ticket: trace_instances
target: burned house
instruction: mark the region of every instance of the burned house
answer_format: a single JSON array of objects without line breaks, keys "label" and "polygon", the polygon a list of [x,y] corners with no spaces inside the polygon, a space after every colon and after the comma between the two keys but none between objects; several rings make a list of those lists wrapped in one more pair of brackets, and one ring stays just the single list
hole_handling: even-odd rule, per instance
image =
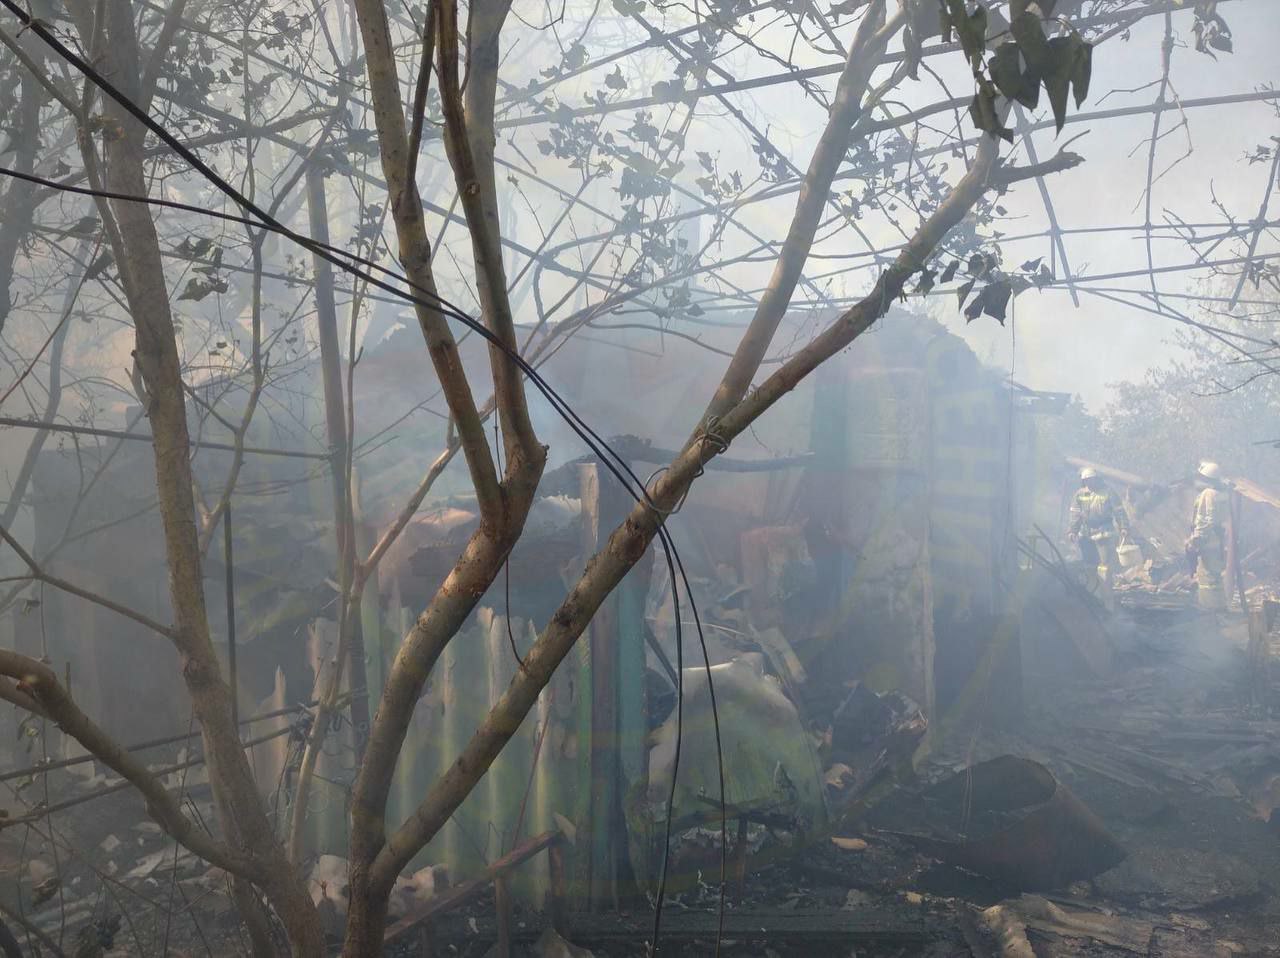
[{"label": "burned house", "polygon": [[[1001,901],[990,874],[1023,891],[1046,891],[1089,877],[1109,902],[1196,902],[1247,893],[1266,868],[1251,856],[1275,804],[1279,772],[1252,726],[1238,726],[1203,690],[1149,678],[1136,686],[1121,677],[1155,634],[1095,613],[1050,570],[1076,561],[1049,549],[1078,465],[1041,440],[1036,423],[1062,399],[1013,385],[935,322],[896,312],[796,391],[710,465],[667,526],[680,558],[674,574],[656,546],[609,598],[497,762],[397,887],[395,937],[413,929],[443,874],[479,889],[503,868],[505,894],[541,906],[557,888],[580,913],[641,901],[666,865],[669,894],[697,897],[726,854],[733,894],[751,895],[748,876],[776,866],[809,902],[834,893],[843,904],[795,931],[920,944],[948,933],[899,908],[901,894],[947,901]],[[252,446],[305,455],[248,455],[232,507],[231,563],[241,717],[273,716],[245,727],[255,769],[278,814],[287,811],[304,707],[333,655],[337,594],[330,494],[319,401],[298,410],[299,431],[265,421]],[[552,455],[533,510],[505,570],[432,671],[398,765],[388,816],[404,818],[469,739],[589,556],[635,503],[613,474],[535,399],[532,410]],[[36,474],[35,549],[50,569],[162,622],[167,619],[166,575],[145,456],[98,469],[126,439],[99,437],[99,446],[49,448]],[[649,481],[683,443],[723,365],[707,347],[736,337],[731,315],[695,343],[643,329],[571,339],[542,368],[549,382],[582,408],[640,481]],[[74,666],[69,680],[80,704],[127,742],[186,727],[190,712],[180,687],[148,681],[165,646],[130,619],[49,587],[9,617],[20,647]],[[443,443],[445,424],[402,390],[419,349],[417,330],[399,330],[366,351],[356,387],[359,548],[368,550]],[[348,693],[375,697],[404,636],[447,572],[477,519],[465,482],[447,472],[378,568],[360,610],[363,678],[348,677]],[[308,821],[316,884],[343,874],[350,782],[361,732],[345,717],[319,764]],[[975,914],[984,928],[1014,921],[1048,935],[1193,934],[1129,917],[1104,924],[1058,899],[1027,897]],[[1188,483],[1158,484],[1111,470],[1157,565],[1186,519]],[[1247,588],[1267,578],[1278,505],[1264,491],[1238,483]],[[227,647],[227,545],[220,533],[208,539],[206,591],[214,635]],[[1207,855],[1165,810],[1175,802],[1227,831],[1230,853]],[[226,474],[230,452],[198,430],[197,480],[212,489]],[[787,916],[747,911],[743,919],[785,937]],[[1198,635],[1164,666],[1177,673],[1206,649]],[[587,406],[581,399],[601,377],[617,386]],[[480,344],[466,343],[463,355],[477,370],[487,361]],[[727,850],[721,853],[720,769],[724,774]],[[181,785],[197,804],[208,800],[196,775]],[[1180,885],[1160,855],[1188,863]],[[113,527],[110,554],[94,529]],[[926,862],[960,868],[939,878]],[[644,934],[619,920],[616,934]]]},{"label": "burned house", "polygon": [[[780,756],[798,756],[786,775],[804,789],[830,756],[821,736],[852,694],[895,693],[941,728],[1016,710],[1020,680],[1017,627],[1007,613],[1016,565],[1015,532],[1032,493],[1022,478],[1033,423],[1026,397],[978,360],[962,341],[927,319],[895,313],[799,388],[710,467],[668,526],[693,589],[675,604],[667,564],[656,546],[610,599],[521,733],[424,860],[474,856],[509,846],[515,825],[531,834],[566,820],[591,837],[595,873],[619,881],[653,878],[653,847],[635,838],[666,817],[661,744],[668,736],[677,664],[686,670],[684,746],[691,822],[701,794],[715,793],[714,737],[705,707],[704,658],[689,600],[696,602],[708,664],[745,697],[756,687],[765,723],[720,698],[728,800],[739,807],[777,805],[769,779]],[[533,413],[553,455],[540,491],[545,497],[465,640],[451,644],[415,721],[414,771],[402,760],[403,815],[505,687],[538,623],[546,620],[590,551],[635,502],[559,421],[535,401]],[[557,351],[541,372],[573,404],[586,396],[588,381],[617,384],[590,401],[590,419],[642,481],[652,477],[683,444],[724,364],[713,348],[742,320],[732,315],[716,321],[697,344],[651,331],[620,331],[605,343],[586,331]],[[378,572],[385,657],[442,579],[476,517],[465,499],[444,497],[415,520]],[[366,357],[373,391],[402,379],[404,330]],[[761,738],[763,726],[792,730],[784,744],[734,741]],[[802,803],[824,815],[824,796],[812,791]],[[375,508],[365,486],[365,514],[376,527]],[[925,725],[913,721],[909,755]],[[374,408],[395,407],[382,396],[364,401]],[[763,765],[756,748],[774,748],[774,758]],[[753,663],[746,672],[732,672],[733,660]],[[769,713],[776,688],[785,702]]]},{"label": "burned house", "polygon": [[[801,807],[813,828],[826,819],[834,792],[863,788],[887,760],[859,768],[861,746],[840,733],[878,695],[892,695],[898,758],[909,757],[930,724],[937,732],[1018,708],[1019,639],[1010,607],[1017,533],[1031,496],[1028,398],[936,322],[895,311],[791,395],[711,466],[668,525],[692,590],[675,601],[667,562],[655,548],[610,598],[508,749],[420,862],[446,863],[459,875],[476,870],[523,836],[566,826],[590,838],[579,864],[585,896],[602,899],[653,880],[665,816],[676,685],[686,694],[684,795],[670,812],[693,826],[708,819],[704,796],[714,794],[714,737],[707,721],[705,667],[719,677],[728,800],[737,808]],[[420,705],[398,773],[390,815],[405,816],[482,719],[583,563],[635,501],[544,404],[534,401],[533,414],[552,455],[536,506],[503,574],[438,665]],[[306,702],[332,649],[336,596],[328,482],[318,399],[296,411],[300,429],[263,423],[250,442],[304,456],[249,455],[231,509],[238,678],[242,714]],[[542,374],[589,417],[642,481],[653,476],[684,442],[724,365],[716,343],[732,341],[743,316],[718,315],[697,342],[646,329],[574,336],[545,361]],[[79,487],[82,464],[66,444],[45,454],[36,481],[37,554],[105,522],[118,524],[114,558],[85,547],[58,569],[164,622],[168,597],[157,517],[147,509],[150,461],[129,456],[86,491]],[[420,333],[400,327],[366,351],[356,390],[358,503],[363,548],[369,547],[445,440],[445,426],[407,386],[421,362]],[[149,684],[154,657],[174,654],[133,622],[48,589],[41,610],[51,660],[92,662],[78,691],[85,707],[126,740],[187,722],[181,688]],[[476,517],[464,483],[447,472],[377,571],[361,610],[365,682],[373,699],[402,637],[445,575]],[[347,791],[360,731],[347,728],[322,766],[311,835],[319,852],[343,853]],[[214,634],[227,641],[225,543],[219,534],[207,551],[208,602]],[[254,752],[266,780],[287,782],[292,747],[283,738]],[[196,452],[197,480],[213,489],[226,474],[230,453],[211,442]],[[482,344],[472,339],[462,352],[477,371],[487,361]],[[36,634],[30,617],[15,621],[27,648]],[[117,560],[122,540],[135,544],[126,564]],[[128,697],[106,694],[134,676]],[[588,384],[614,383],[602,396]],[[113,455],[109,439],[93,455]],[[796,336],[822,317],[806,317]]]}]

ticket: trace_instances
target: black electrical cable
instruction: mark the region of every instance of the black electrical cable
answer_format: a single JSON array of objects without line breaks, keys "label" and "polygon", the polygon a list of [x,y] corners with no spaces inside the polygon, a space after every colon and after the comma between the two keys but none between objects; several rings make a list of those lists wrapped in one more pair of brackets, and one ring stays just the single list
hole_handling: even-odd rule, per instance
[{"label": "black electrical cable", "polygon": [[[678,553],[665,527],[665,516],[649,496],[646,486],[608,443],[590,428],[519,353],[503,342],[501,338],[434,291],[422,290],[405,278],[405,282],[436,301],[432,303],[373,277],[311,238],[293,232],[226,181],[178,139],[55,36],[43,22],[33,17],[13,0],[0,0],[19,20],[64,59],[185,160],[210,183],[261,222],[256,224],[286,235],[321,258],[376,287],[461,322],[507,356],[524,373],[558,413],[638,503],[643,503],[660,515],[657,532],[669,565]],[[724,887],[727,827],[722,758],[718,718],[715,714],[717,749],[719,761],[722,846],[722,877],[720,895],[720,927],[724,918]],[[709,690],[714,688],[702,628],[695,612],[695,618],[707,668]],[[695,605],[682,563],[678,563],[691,606]],[[680,621],[676,616],[678,652],[682,637]],[[664,852],[663,872],[665,876],[670,842]],[[640,492],[633,490],[623,473],[635,483]],[[715,953],[719,954],[721,937],[718,933]],[[661,897],[654,913],[660,919]],[[673,601],[677,587],[672,574]],[[714,716],[715,704],[713,689],[711,695]],[[679,744],[682,729],[678,728],[677,740]]]},{"label": "black electrical cable", "polygon": [[[0,175],[8,175],[51,188],[79,194],[182,210],[263,229],[283,235],[305,246],[313,245],[389,276],[415,289],[422,289],[405,277],[384,266],[339,248],[322,244],[285,227],[261,223],[247,218],[209,210],[191,204],[71,186],[31,174],[27,174],[0,167]],[[552,406],[597,456],[637,502],[642,500],[603,454],[606,450],[643,492],[643,501],[656,511],[660,511],[648,496],[647,489],[625,461],[602,439],[556,394],[538,377],[531,377]],[[670,567],[673,552],[679,567],[680,577],[690,600],[690,608],[694,615],[704,662],[709,670],[709,658],[697,609],[679,554],[666,532],[665,523],[659,526],[660,541]],[[460,312],[447,312],[393,287],[367,279],[398,297],[412,303],[419,303],[470,325],[475,322]],[[714,698],[714,684],[709,675],[709,691],[712,701],[722,793],[723,798],[723,760],[717,709]],[[722,844],[721,852],[722,866],[721,896],[723,900],[727,870],[727,819],[722,806],[721,824]],[[682,645],[682,625],[678,619],[676,623],[678,654],[680,660]],[[333,260],[342,269],[360,277],[366,276],[347,264]],[[682,744],[682,718],[677,719],[677,755]],[[660,883],[656,916],[660,919],[661,904],[666,879]],[[678,703],[683,701],[682,677],[677,667]],[[599,449],[584,434],[583,429],[600,443],[604,450]],[[668,847],[664,849],[663,872],[665,876],[669,843],[668,835]],[[669,568],[673,589],[675,589],[675,570]],[[722,929],[724,913],[722,901],[719,917]],[[673,792],[668,809],[668,820],[674,797]],[[517,660],[523,666],[522,658],[515,652]],[[509,636],[514,653],[514,636]]]},{"label": "black electrical cable", "polygon": [[[724,935],[727,876],[727,817],[724,784],[725,778],[722,739],[715,688],[711,672],[711,665],[702,625],[696,603],[692,599],[689,581],[679,553],[673,549],[668,556],[673,556],[686,591],[690,598],[690,608],[698,635],[705,671],[708,681],[708,693],[712,716],[720,795],[720,880],[718,892],[716,953],[720,954],[720,943]],[[655,953],[657,939],[655,933]]]},{"label": "black electrical cable", "polygon": [[672,587],[673,614],[676,632],[676,738],[664,827],[663,853],[659,878],[659,883],[655,899],[652,938],[649,944],[649,955],[656,957],[668,874],[671,839],[671,830],[679,767],[682,749],[684,690],[683,643],[679,598],[672,558],[669,551],[664,550]]}]

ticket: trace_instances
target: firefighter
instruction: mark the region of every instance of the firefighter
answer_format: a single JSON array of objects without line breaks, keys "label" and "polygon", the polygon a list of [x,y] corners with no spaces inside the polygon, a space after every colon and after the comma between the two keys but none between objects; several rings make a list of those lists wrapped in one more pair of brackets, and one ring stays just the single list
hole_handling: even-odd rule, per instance
[{"label": "firefighter", "polygon": [[1202,462],[1197,470],[1196,484],[1199,492],[1194,503],[1191,534],[1186,543],[1187,554],[1196,558],[1197,600],[1202,609],[1218,612],[1226,607],[1226,599],[1223,583],[1226,553],[1226,539],[1225,526],[1228,516],[1229,507],[1227,486],[1221,477],[1220,467],[1214,462]]},{"label": "firefighter", "polygon": [[1109,590],[1119,564],[1117,545],[1128,541],[1128,525],[1126,512],[1095,468],[1087,467],[1080,472],[1081,485],[1071,502],[1068,538],[1079,547],[1082,558],[1091,571],[1091,587],[1101,583]]}]

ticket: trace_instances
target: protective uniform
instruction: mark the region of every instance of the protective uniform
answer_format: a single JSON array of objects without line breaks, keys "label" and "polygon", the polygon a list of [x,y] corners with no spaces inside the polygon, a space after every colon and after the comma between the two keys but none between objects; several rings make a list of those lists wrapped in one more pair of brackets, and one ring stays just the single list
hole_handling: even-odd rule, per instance
[{"label": "protective uniform", "polygon": [[1117,540],[1128,535],[1127,517],[1115,494],[1100,484],[1092,470],[1085,470],[1081,477],[1086,484],[1076,491],[1071,503],[1070,513],[1069,536],[1079,544],[1082,558],[1088,566],[1096,569],[1097,579],[1110,588],[1119,563],[1117,552]]},{"label": "protective uniform", "polygon": [[[1225,568],[1225,525],[1229,508],[1226,492],[1214,483],[1201,490],[1194,503],[1192,531],[1188,544],[1197,554],[1196,580],[1198,602],[1203,609],[1216,610],[1225,608],[1226,600],[1223,584],[1223,575]],[[1209,476],[1202,465],[1201,475],[1208,479],[1216,480],[1216,467]]]}]

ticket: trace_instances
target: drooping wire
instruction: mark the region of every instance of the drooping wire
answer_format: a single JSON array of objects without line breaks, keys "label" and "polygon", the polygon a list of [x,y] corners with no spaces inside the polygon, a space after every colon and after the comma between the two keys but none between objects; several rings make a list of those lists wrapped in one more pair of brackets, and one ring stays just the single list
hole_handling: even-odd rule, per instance
[{"label": "drooping wire", "polygon": [[683,635],[676,576],[676,569],[686,592],[697,632],[707,678],[713,725],[720,793],[720,873],[715,954],[719,956],[723,939],[726,907],[727,871],[727,814],[725,802],[723,748],[714,684],[705,636],[688,578],[679,555],[664,525],[659,528],[664,541],[664,553],[672,583],[673,613],[676,633],[677,715],[675,747],[664,827],[663,854],[655,905],[650,956],[657,954],[669,865],[672,821],[678,774],[683,742],[683,702],[684,696]]},{"label": "drooping wire", "polygon": [[[355,258],[287,228],[208,166],[189,148],[55,36],[43,22],[33,17],[13,0],[0,0],[1,4],[66,61],[187,162],[212,185],[258,220],[254,225],[285,235],[317,256],[385,292],[459,321],[501,352],[522,371],[577,436],[596,455],[632,498],[656,512],[658,519],[656,532],[669,565],[676,564],[692,608],[696,606],[690,585],[665,523],[667,515],[651,498],[646,487],[622,457],[579,416],[526,359],[494,333],[433,290],[424,289],[405,277],[397,277],[417,292],[416,296],[375,277],[350,261]],[[711,670],[703,631],[695,610],[695,621],[703,653],[715,725],[718,762],[722,842],[719,929],[724,927],[727,825],[722,752]],[[668,840],[665,844],[659,895],[655,908],[655,936],[651,948],[655,953],[669,854],[669,835],[675,776],[667,817]],[[682,631],[678,614],[676,624],[679,657]],[[148,198],[119,196],[124,201],[149,202]],[[232,216],[189,208],[226,220]],[[677,691],[678,707],[684,690],[682,676]],[[678,586],[672,573],[673,606]],[[677,730],[677,748],[682,738],[682,724]],[[715,953],[719,954],[721,936],[718,931]]]},{"label": "drooping wire", "polygon": [[[578,417],[575,411],[537,377],[531,377],[552,406],[637,502],[643,502],[659,514],[661,520],[657,532],[668,566],[674,606],[678,611],[678,587],[683,584],[695,620],[704,664],[708,672],[708,687],[715,733],[721,797],[724,796],[722,743],[713,680],[710,675],[709,655],[696,604],[683,564],[665,526],[665,517],[679,509],[662,510],[649,497],[647,487],[616,452]],[[181,210],[261,228],[283,235],[305,246],[312,244],[367,268],[382,273],[415,289],[422,289],[393,270],[337,247],[321,244],[285,228],[185,203],[78,187],[0,167],[0,175],[7,175],[61,191]],[[683,740],[683,623],[677,616],[676,627],[677,657],[677,701],[678,705],[675,770],[678,766]],[[469,324],[475,322],[463,314],[427,303],[394,287],[376,281],[344,262],[334,260],[335,265],[411,303],[419,303]],[[656,942],[660,925],[670,847],[670,823],[675,797],[674,777],[666,814],[667,828],[659,890],[656,896],[654,938]],[[722,800],[720,821],[721,841],[721,873],[718,935],[723,936],[724,902],[727,879],[727,816]],[[523,669],[510,623],[509,558],[504,564],[508,638],[514,657]],[[642,491],[640,496],[627,484],[627,477]]]},{"label": "drooping wire", "polygon": [[[661,519],[657,534],[670,568],[673,554],[679,566],[679,575],[690,601],[704,662],[708,670],[708,685],[713,711],[720,778],[720,792],[723,800],[723,763],[718,716],[714,694],[714,682],[709,673],[709,655],[693,595],[679,555],[665,528],[665,515],[678,510],[660,510],[648,495],[647,487],[616,452],[602,439],[538,376],[530,376],[549,403],[593,452],[636,501],[644,503],[658,513]],[[276,232],[306,247],[315,246],[367,268],[384,274],[426,294],[432,294],[393,270],[340,248],[322,244],[287,228],[179,202],[79,187],[0,167],[0,173],[62,191],[191,212]],[[452,307],[441,297],[436,297],[448,308],[425,302],[399,289],[376,280],[347,263],[334,258],[334,264],[408,302],[420,304],[463,322],[473,329],[474,320]],[[721,816],[721,902],[718,922],[722,934],[727,870],[727,818],[722,801]],[[655,914],[659,922],[665,886],[665,877],[660,885]],[[678,660],[682,659],[682,622],[676,621]],[[677,702],[683,703],[683,676],[677,668]],[[508,621],[509,641],[517,661],[523,666]],[[682,744],[682,709],[677,724],[677,755]],[[669,853],[669,833],[663,859],[663,875],[666,870]],[[628,484],[622,473],[632,480],[641,491],[639,496]],[[669,800],[667,815],[669,821],[674,802],[674,790]],[[673,590],[677,588],[675,570],[670,570]],[[621,469],[615,467],[608,457],[612,457]],[[479,332],[483,335],[489,331],[480,327]],[[505,583],[509,591],[509,577]],[[507,352],[499,341],[498,346]]]},{"label": "drooping wire", "polygon": [[[693,600],[688,577],[679,553],[673,549],[667,554],[673,557],[678,568],[683,585],[690,598],[690,608],[698,635],[705,673],[708,681],[708,694],[712,717],[720,798],[719,811],[720,839],[720,878],[718,891],[717,928],[715,954],[719,956],[721,942],[724,936],[728,857],[727,812],[725,801],[725,778],[722,737],[716,696],[709,654],[697,605]],[[664,858],[670,852],[664,851]],[[657,939],[655,933],[655,953]]]},{"label": "drooping wire", "polygon": [[670,579],[676,637],[676,730],[675,745],[664,827],[663,853],[660,870],[659,883],[655,899],[652,933],[648,954],[652,957],[657,955],[659,937],[668,876],[671,841],[672,821],[683,741],[684,672],[683,661],[683,639],[678,588],[675,570],[670,550],[664,549]]}]

